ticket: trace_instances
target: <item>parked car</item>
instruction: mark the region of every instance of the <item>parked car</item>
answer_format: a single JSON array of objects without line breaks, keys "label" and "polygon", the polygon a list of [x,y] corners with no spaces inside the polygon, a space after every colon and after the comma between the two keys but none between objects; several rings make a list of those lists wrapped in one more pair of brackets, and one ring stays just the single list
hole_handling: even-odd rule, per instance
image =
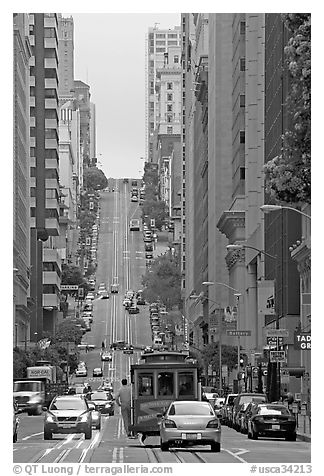
[{"label": "parked car", "polygon": [[216,389],[214,387],[208,386],[203,386],[202,389],[202,395],[203,399],[207,399],[210,403],[214,404],[215,399],[219,396]]},{"label": "parked car", "polygon": [[249,409],[249,413],[247,416],[247,433],[249,439],[258,439],[259,436],[279,438],[278,437],[284,438],[288,441],[296,441],[296,418],[283,404],[271,403],[259,404],[252,404]]},{"label": "parked car", "polygon": [[87,369],[84,367],[78,367],[75,372],[75,376],[78,377],[87,377]]},{"label": "parked car", "polygon": [[119,350],[123,350],[125,346],[125,344],[126,344],[124,340],[119,340],[121,341],[116,341],[111,344],[111,349]]},{"label": "parked car", "polygon": [[216,414],[220,420],[220,421],[222,420],[222,416],[221,411],[223,407],[225,402],[225,398],[221,397],[217,397],[214,403],[214,410]]},{"label": "parked car", "polygon": [[240,427],[238,417],[239,419],[239,413],[241,409],[241,404],[245,405],[245,409],[250,402],[263,403],[267,403],[267,397],[265,394],[259,393],[240,393],[235,397],[233,405],[232,420],[231,419],[232,427],[238,431]]},{"label": "parked car", "polygon": [[128,307],[128,310],[129,314],[135,314],[139,313],[139,308],[135,305],[136,306],[132,305]]},{"label": "parked car", "polygon": [[19,421],[18,414],[19,412],[18,405],[15,399],[13,399],[13,443],[16,443],[18,438],[18,433]]},{"label": "parked car", "polygon": [[124,346],[123,353],[126,354],[133,354],[134,349],[133,345],[129,344],[127,344]]},{"label": "parked car", "polygon": [[43,410],[46,412],[44,420],[44,440],[51,440],[53,434],[59,434],[84,433],[86,439],[91,439],[92,435],[92,424],[91,411],[88,406],[86,399],[82,396],[76,395],[55,396],[49,407],[43,407]]},{"label": "parked car", "polygon": [[220,452],[221,446],[221,425],[212,407],[208,402],[198,401],[173,401],[166,410],[163,415],[159,413],[157,416],[160,420],[160,446],[162,451],[168,451],[170,446],[185,447],[195,445],[211,445],[211,451],[216,452]]},{"label": "parked car", "polygon": [[144,354],[151,353],[155,352],[154,351],[152,347],[150,346],[145,346],[144,350],[143,351]]},{"label": "parked car", "polygon": [[109,299],[109,294],[107,290],[103,291],[101,294],[101,298],[104,299]]},{"label": "parked car", "polygon": [[95,297],[93,293],[92,292],[88,292],[90,293],[87,293],[86,298],[86,300],[94,300]]},{"label": "parked car", "polygon": [[221,409],[219,418],[220,417],[222,424],[226,425],[231,426],[231,415],[233,407],[234,400],[237,395],[236,393],[231,393],[226,396],[224,405]]}]

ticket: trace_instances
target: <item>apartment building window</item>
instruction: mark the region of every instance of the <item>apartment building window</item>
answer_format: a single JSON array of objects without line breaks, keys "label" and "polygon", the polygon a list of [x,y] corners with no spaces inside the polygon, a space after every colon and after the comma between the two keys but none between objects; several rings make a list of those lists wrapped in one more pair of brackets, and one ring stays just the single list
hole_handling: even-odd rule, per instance
[{"label": "apartment building window", "polygon": [[156,45],[165,45],[165,40],[157,40],[156,43]]},{"label": "apartment building window", "polygon": [[149,65],[149,66],[154,68],[154,60],[150,60]]},{"label": "apartment building window", "polygon": [[176,55],[174,57],[174,63],[179,63],[179,57],[180,56]]},{"label": "apartment building window", "polygon": [[154,88],[150,88],[150,94],[153,95],[154,95],[155,91],[154,92]]},{"label": "apartment building window", "polygon": [[172,104],[168,104],[167,107],[167,112],[172,112]]},{"label": "apartment building window", "polygon": [[168,90],[172,90],[173,88],[173,83],[172,82],[168,82],[167,84],[167,88]]},{"label": "apartment building window", "polygon": [[169,40],[168,42],[168,46],[175,46],[179,43],[178,42],[173,40]]},{"label": "apartment building window", "polygon": [[241,35],[245,35],[246,29],[246,23],[245,21],[241,21],[240,24],[240,33]]},{"label": "apartment building window", "polygon": [[150,124],[150,130],[153,131],[154,131],[154,124],[152,121]]},{"label": "apartment building window", "polygon": [[165,52],[165,46],[164,48],[160,47],[157,47],[156,50],[156,52]]},{"label": "apartment building window", "polygon": [[45,129],[45,139],[58,139],[57,130],[55,129]]},{"label": "apartment building window", "polygon": [[47,38],[56,38],[56,32],[54,28],[45,28],[44,31],[44,37]]},{"label": "apartment building window", "polygon": [[30,187],[30,197],[34,198],[35,196],[36,198],[36,187]]},{"label": "apartment building window", "polygon": [[245,95],[241,94],[243,95],[240,95],[240,107],[245,107]]},{"label": "apartment building window", "polygon": [[167,117],[167,122],[170,123],[172,122],[172,115],[168,114]]},{"label": "apartment building window", "polygon": [[30,167],[30,177],[36,177],[36,167]]},{"label": "apartment building window", "polygon": [[154,102],[150,102],[149,105],[150,110],[153,110],[154,112]]},{"label": "apartment building window", "polygon": [[46,208],[45,211],[45,218],[54,218],[59,219],[59,217],[58,213],[56,209],[52,209]]},{"label": "apartment building window", "polygon": [[167,96],[167,101],[172,101],[173,100],[173,96],[172,93],[168,93]]},{"label": "apartment building window", "polygon": [[176,33],[169,33],[168,36],[168,38],[177,38],[178,36],[178,34]]},{"label": "apartment building window", "polygon": [[240,167],[240,180],[245,180],[245,167]]},{"label": "apartment building window", "polygon": [[56,286],[54,285],[45,284],[44,286],[43,284],[43,294],[56,294]]},{"label": "apartment building window", "polygon": [[172,134],[173,132],[173,127],[172,126],[168,126],[167,129],[167,134]]},{"label": "apartment building window", "polygon": [[45,98],[56,99],[57,99],[57,93],[56,89],[45,89]]},{"label": "apartment building window", "polygon": [[155,38],[165,38],[166,36],[166,35],[161,33],[157,33],[155,36],[157,37]]},{"label": "apartment building window", "polygon": [[240,131],[240,142],[241,144],[245,144],[245,131]]},{"label": "apartment building window", "polygon": [[246,65],[246,63],[245,58],[240,58],[240,71],[245,71]]},{"label": "apartment building window", "polygon": [[58,194],[56,189],[46,189],[45,194],[46,192],[46,198],[49,199],[57,199],[57,200],[59,199]]}]

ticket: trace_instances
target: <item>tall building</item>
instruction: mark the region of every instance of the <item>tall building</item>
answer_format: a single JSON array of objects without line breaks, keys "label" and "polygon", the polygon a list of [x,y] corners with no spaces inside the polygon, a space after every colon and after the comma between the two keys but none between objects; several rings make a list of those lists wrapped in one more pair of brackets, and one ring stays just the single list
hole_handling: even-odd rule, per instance
[{"label": "tall building", "polygon": [[59,35],[59,85],[59,97],[64,101],[73,97],[74,85],[74,22],[72,17],[65,18],[60,14],[58,15]]},{"label": "tall building", "polygon": [[36,341],[42,338],[44,330],[54,333],[59,310],[61,265],[60,259],[55,242],[55,238],[59,233],[59,182],[58,127],[58,18],[56,13],[37,13],[29,15],[29,31],[33,54],[30,60],[30,174],[31,254],[31,281],[30,294],[33,301],[33,306],[31,328],[31,340]]},{"label": "tall building", "polygon": [[80,133],[81,149],[83,166],[84,168],[89,167],[91,163],[90,150],[90,120],[91,116],[90,97],[90,86],[79,80],[74,80],[74,95],[76,102],[77,106],[80,111]]},{"label": "tall building", "polygon": [[18,13],[13,15],[13,69],[14,77],[13,104],[14,108],[13,123],[13,267],[14,271],[13,278],[14,307],[13,311],[14,319],[14,346],[27,347],[30,340],[30,311],[28,307],[30,265],[29,218],[29,169],[30,165],[29,154],[29,60],[31,56],[31,49],[29,41],[29,22],[27,14]]},{"label": "tall building", "polygon": [[149,28],[146,40],[146,72],[145,95],[145,106],[146,138],[146,153],[145,158],[147,162],[153,162],[153,156],[154,131],[159,120],[158,107],[158,98],[156,92],[156,70],[164,66],[164,55],[169,47],[180,46],[181,44],[181,35],[180,26],[176,26],[172,29],[160,29],[157,26]]},{"label": "tall building", "polygon": [[90,102],[90,158],[92,162],[93,165],[96,165],[97,162],[96,157],[96,107],[94,103]]}]

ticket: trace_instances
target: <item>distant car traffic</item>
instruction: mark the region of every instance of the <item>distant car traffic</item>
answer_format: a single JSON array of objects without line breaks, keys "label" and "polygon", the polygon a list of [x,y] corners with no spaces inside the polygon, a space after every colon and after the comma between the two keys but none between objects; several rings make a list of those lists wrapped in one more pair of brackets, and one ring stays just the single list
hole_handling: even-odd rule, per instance
[{"label": "distant car traffic", "polygon": [[119,289],[118,279],[119,278],[115,277],[114,276],[113,281],[110,286],[110,289],[111,293],[118,293]]},{"label": "distant car traffic", "polygon": [[101,360],[104,361],[112,361],[112,354],[109,352],[106,351],[102,352],[101,356]]},{"label": "distant car traffic", "polygon": [[76,377],[87,377],[87,369],[84,367],[80,367],[76,369],[75,373]]},{"label": "distant car traffic", "polygon": [[130,344],[126,344],[123,349],[123,353],[126,354],[133,354],[134,349],[133,345]]},{"label": "distant car traffic", "polygon": [[194,445],[211,445],[211,451],[216,452],[220,452],[221,446],[221,425],[212,407],[208,402],[196,401],[174,401],[169,406],[163,415],[157,415],[160,420],[160,446],[162,451],[168,451],[170,446],[181,447],[186,447]]},{"label": "distant car traffic", "polygon": [[103,291],[101,294],[101,298],[104,299],[109,299],[109,294],[107,290]]},{"label": "distant car traffic", "polygon": [[102,368],[96,367],[98,368],[94,368],[93,371],[93,377],[102,377],[103,375],[103,373]]},{"label": "distant car traffic", "polygon": [[90,293],[87,293],[86,298],[86,300],[94,300],[95,297],[93,293],[92,292],[88,292]]},{"label": "distant car traffic", "polygon": [[70,395],[66,396],[55,396],[48,408],[44,407],[43,410],[46,411],[44,422],[44,440],[51,440],[53,434],[61,434],[84,433],[86,439],[91,439],[92,435],[92,423],[91,412],[88,406],[87,402],[83,396],[75,395]]},{"label": "distant car traffic", "polygon": [[90,398],[90,402],[93,402],[95,406],[95,409],[101,413],[102,414],[107,414],[111,416],[115,415],[114,414],[114,403],[113,398],[111,392],[103,391],[98,391],[92,392]]},{"label": "distant car traffic", "polygon": [[119,340],[121,341],[116,341],[111,344],[111,349],[119,350],[123,350],[126,344],[124,340]]},{"label": "distant car traffic", "polygon": [[139,313],[139,308],[135,305],[136,306],[132,305],[128,307],[128,310],[129,314],[135,314]]}]

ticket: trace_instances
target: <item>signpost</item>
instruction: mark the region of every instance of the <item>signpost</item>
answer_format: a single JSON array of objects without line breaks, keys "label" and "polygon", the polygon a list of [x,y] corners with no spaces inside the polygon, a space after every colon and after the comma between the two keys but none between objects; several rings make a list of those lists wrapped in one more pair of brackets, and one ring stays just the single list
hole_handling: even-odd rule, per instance
[{"label": "signpost", "polygon": [[234,336],[238,337],[247,336],[251,336],[251,330],[227,330],[226,333],[229,336]]},{"label": "signpost", "polygon": [[270,351],[270,362],[282,363],[286,362],[286,355],[285,351],[281,351],[275,350],[277,351]]},{"label": "signpost", "polygon": [[289,337],[289,331],[285,329],[266,329],[266,336],[269,337]]},{"label": "signpost", "polygon": [[62,290],[60,291],[77,291],[79,286],[77,285],[61,285],[60,289]]}]

